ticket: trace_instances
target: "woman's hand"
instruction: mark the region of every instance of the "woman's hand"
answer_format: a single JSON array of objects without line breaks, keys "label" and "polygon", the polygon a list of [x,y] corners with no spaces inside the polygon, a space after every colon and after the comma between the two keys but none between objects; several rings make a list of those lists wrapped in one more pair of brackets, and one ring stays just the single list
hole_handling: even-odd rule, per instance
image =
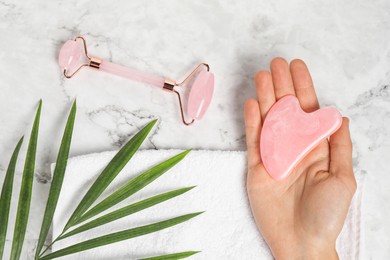
[{"label": "woman's hand", "polygon": [[245,105],[245,121],[248,156],[248,165],[247,188],[252,211],[259,229],[276,259],[338,259],[335,247],[335,242],[343,226],[356,186],[352,165],[352,146],[349,130],[349,122],[347,118],[343,118],[343,123],[339,130],[331,136],[329,141],[325,139],[301,161],[289,176],[281,181],[275,181],[269,176],[261,162],[259,147],[259,138],[263,121],[270,107],[279,99],[288,94],[296,95],[303,110],[309,113],[320,108],[315,92],[310,74],[304,62],[300,60],[293,60],[289,65],[283,58],[276,58],[271,63],[271,72],[261,71],[255,76],[257,99],[249,99]]}]

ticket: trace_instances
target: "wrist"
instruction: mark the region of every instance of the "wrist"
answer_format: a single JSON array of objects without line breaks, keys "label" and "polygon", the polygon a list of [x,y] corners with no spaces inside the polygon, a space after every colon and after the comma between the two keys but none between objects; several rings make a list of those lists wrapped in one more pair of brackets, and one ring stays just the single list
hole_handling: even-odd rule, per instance
[{"label": "wrist", "polygon": [[294,259],[295,260],[323,260],[321,259],[328,260],[339,260],[338,255],[334,244],[326,246],[318,247],[314,247],[311,245],[297,245],[299,246],[290,245],[288,246],[286,245],[280,248],[270,248],[276,260]]}]

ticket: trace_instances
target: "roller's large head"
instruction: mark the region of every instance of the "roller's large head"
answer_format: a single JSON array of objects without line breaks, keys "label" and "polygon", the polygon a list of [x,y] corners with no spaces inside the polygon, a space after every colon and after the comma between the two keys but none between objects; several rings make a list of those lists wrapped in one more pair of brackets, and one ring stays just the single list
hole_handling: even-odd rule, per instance
[{"label": "roller's large head", "polygon": [[206,112],[210,104],[213,95],[214,87],[214,74],[209,71],[205,71],[203,70],[197,75],[191,87],[188,100],[187,109],[187,115],[192,118],[198,120],[202,119]]}]

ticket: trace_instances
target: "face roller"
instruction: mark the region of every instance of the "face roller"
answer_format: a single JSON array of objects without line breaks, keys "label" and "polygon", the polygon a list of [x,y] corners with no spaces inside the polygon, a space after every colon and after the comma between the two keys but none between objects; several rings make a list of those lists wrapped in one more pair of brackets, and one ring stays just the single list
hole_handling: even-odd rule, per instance
[{"label": "face roller", "polygon": [[[71,78],[83,68],[88,67],[103,71],[158,87],[176,94],[178,98],[182,120],[185,125],[190,125],[196,120],[202,119],[206,112],[210,104],[212,98],[214,87],[214,74],[209,71],[209,65],[205,63],[200,64],[180,83],[144,72],[112,63],[102,59],[90,56],[87,51],[87,47],[85,39],[78,35],[74,40],[68,40],[61,49],[59,55],[59,64],[66,78]],[[182,100],[180,94],[175,88],[182,86],[188,86],[190,89],[186,109],[186,113],[190,120],[188,121],[185,119]],[[85,57],[83,57],[83,51]]]}]

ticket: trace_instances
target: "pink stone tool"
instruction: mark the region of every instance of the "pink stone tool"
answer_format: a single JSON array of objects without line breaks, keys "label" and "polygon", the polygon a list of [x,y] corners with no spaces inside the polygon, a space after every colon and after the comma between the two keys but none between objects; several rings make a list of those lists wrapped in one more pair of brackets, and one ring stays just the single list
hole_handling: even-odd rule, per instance
[{"label": "pink stone tool", "polygon": [[267,114],[261,131],[260,150],[262,162],[269,175],[276,180],[281,180],[288,176],[297,164],[313,149],[322,141],[334,133],[341,125],[342,121],[342,117],[337,109],[330,107],[325,107],[311,113],[307,113],[302,110],[296,97],[292,95],[288,95],[283,97],[273,105]]},{"label": "pink stone tool", "polygon": [[[59,65],[63,69],[65,78],[71,78],[84,67],[88,67],[100,70],[137,81],[156,86],[162,89],[167,90],[177,95],[181,113],[182,120],[185,125],[190,125],[196,120],[202,119],[206,112],[210,104],[212,98],[214,87],[214,74],[211,72],[208,64],[204,63],[199,64],[182,82],[178,83],[174,81],[126,67],[98,58],[89,56],[87,50],[86,41],[82,36],[78,36],[73,40],[68,40],[61,49],[59,55]],[[190,86],[190,90],[186,110],[187,116],[191,118],[190,122],[185,120],[182,102],[180,94],[174,87],[185,86]],[[82,57],[82,48],[84,51],[84,57]],[[82,43],[82,46],[79,42],[79,39]]]}]

